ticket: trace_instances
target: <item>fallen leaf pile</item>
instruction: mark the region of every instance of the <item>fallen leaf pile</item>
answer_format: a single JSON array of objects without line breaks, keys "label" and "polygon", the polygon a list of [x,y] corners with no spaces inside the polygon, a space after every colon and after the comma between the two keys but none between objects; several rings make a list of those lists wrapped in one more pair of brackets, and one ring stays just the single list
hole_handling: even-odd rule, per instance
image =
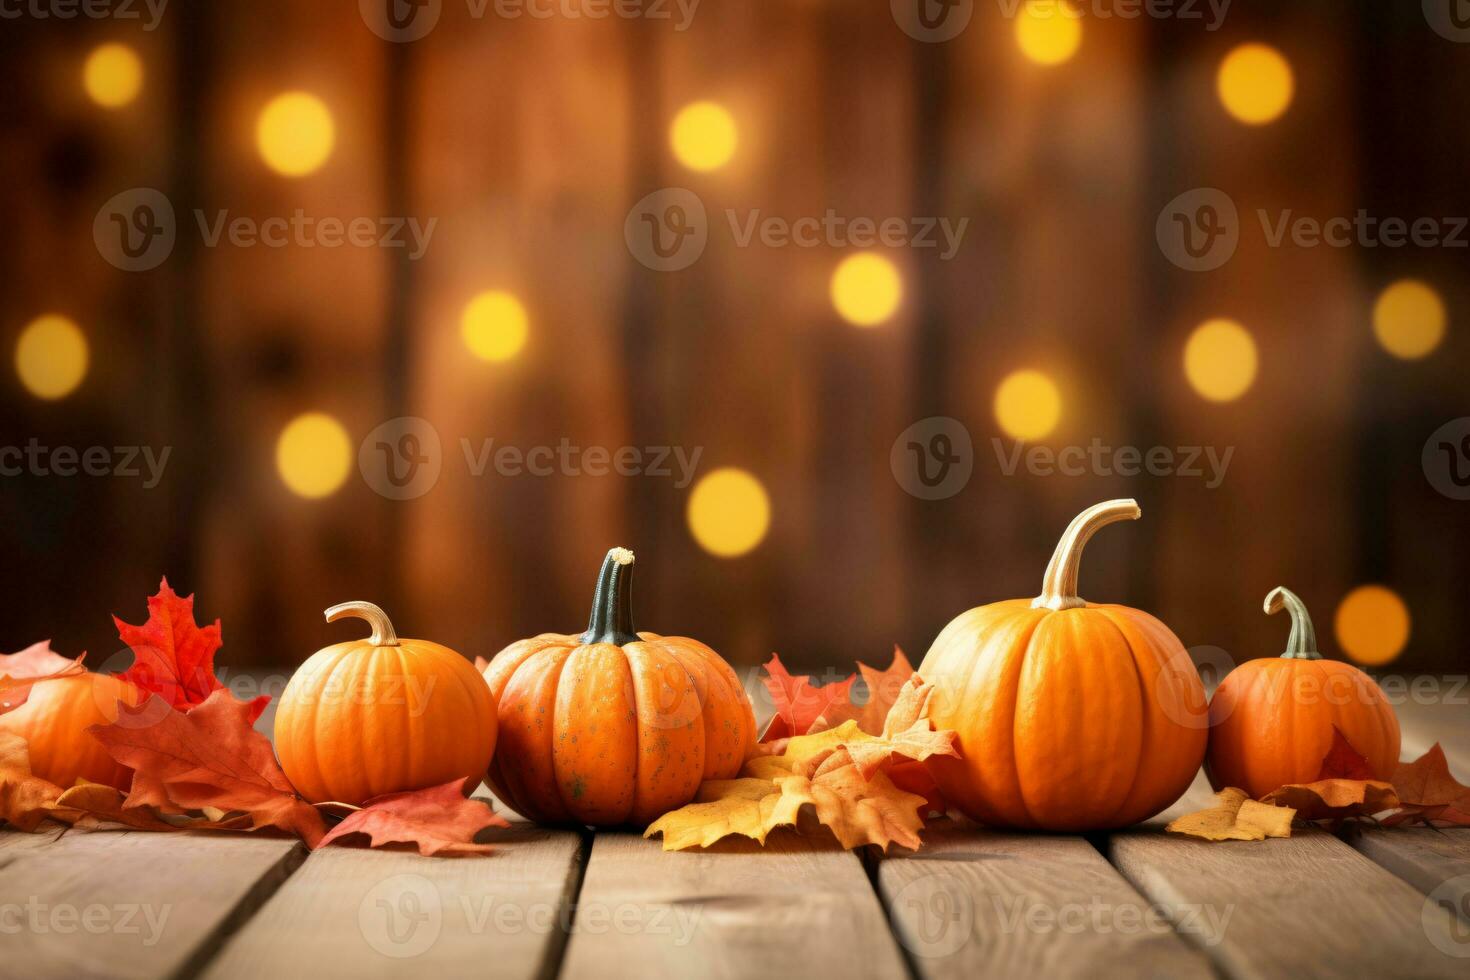
[{"label": "fallen leaf pile", "polygon": [[1293,819],[1325,822],[1333,830],[1349,819],[1365,819],[1387,827],[1417,823],[1435,826],[1470,826],[1470,789],[1453,778],[1441,746],[1437,743],[1415,762],[1399,762],[1390,781],[1376,780],[1366,759],[1352,747],[1340,730],[1334,729],[1334,739],[1314,782],[1284,785],[1253,802],[1243,790],[1229,787],[1217,794],[1217,805],[1170,822],[1166,830],[1207,840],[1261,840],[1267,837],[1288,837]]},{"label": "fallen leaf pile", "polygon": [[[221,645],[220,623],[200,629],[193,617],[193,597],[178,597],[164,580],[158,594],[148,601],[149,618],[142,627],[113,618],[122,639],[134,652],[134,664],[120,676],[150,696],[136,708],[120,703],[116,722],[87,729],[119,763],[134,770],[130,791],[83,781],[72,787],[59,787],[32,774],[26,739],[0,732],[0,820],[24,831],[35,831],[48,819],[86,830],[119,825],[140,830],[163,832],[188,830],[243,831],[268,830],[296,835],[313,848],[339,843],[411,844],[424,855],[485,853],[491,847],[474,839],[485,828],[509,826],[484,799],[467,799],[468,780],[370,800],[361,808],[332,804],[312,805],[301,798],[280,768],[269,740],[253,727],[270,698],[241,702],[215,677],[214,658]],[[59,656],[43,643],[11,656],[0,656],[0,714],[21,705],[35,682],[85,671],[80,661]],[[348,814],[329,830],[330,818]]]},{"label": "fallen leaf pile", "polygon": [[896,650],[893,665],[881,672],[859,664],[868,693],[866,701],[855,705],[851,695],[856,676],[818,687],[810,677],[791,675],[774,655],[765,679],[777,711],[755,755],[744,766],[740,778],[705,782],[694,803],[664,815],[649,827],[644,836],[662,835],[665,851],[708,845],[728,836],[741,835],[763,843],[776,827],[799,825],[807,811],[847,849],[871,844],[884,849],[892,843],[917,850],[925,813],[944,806],[922,763],[933,755],[957,755],[954,732],[935,732],[927,716],[932,687],[916,675],[901,651]]}]

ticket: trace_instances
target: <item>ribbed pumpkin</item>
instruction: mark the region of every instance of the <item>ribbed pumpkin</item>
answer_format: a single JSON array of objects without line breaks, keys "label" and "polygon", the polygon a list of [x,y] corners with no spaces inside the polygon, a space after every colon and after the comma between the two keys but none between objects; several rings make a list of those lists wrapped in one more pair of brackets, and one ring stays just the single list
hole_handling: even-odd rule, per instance
[{"label": "ribbed pumpkin", "polygon": [[66,789],[80,778],[126,790],[131,783],[132,771],[114,761],[100,742],[86,731],[89,726],[111,724],[117,720],[119,701],[135,706],[145,699],[138,687],[112,676],[86,672],[36,682],[22,706],[0,716],[0,731],[26,738],[32,773]]},{"label": "ribbed pumpkin", "polygon": [[1238,787],[1257,799],[1286,784],[1314,782],[1332,744],[1334,726],[1367,761],[1377,779],[1390,780],[1400,755],[1400,728],[1395,712],[1371,677],[1350,664],[1324,659],[1318,650],[1314,625],[1302,600],[1286,588],[1277,588],[1266,597],[1266,613],[1288,610],[1292,622],[1285,652],[1280,657],[1255,659],[1240,665],[1223,680],[1210,703],[1211,727],[1206,772],[1214,788]]},{"label": "ribbed pumpkin", "polygon": [[275,721],[275,746],[284,772],[302,796],[313,802],[333,801],[357,805],[379,795],[431,787],[483,773],[496,746],[495,702],[475,667],[457,652],[433,642],[398,638],[385,612],[368,602],[351,602],[326,610],[327,622],[355,616],[370,623],[371,637],[322,648],[301,666],[282,693]]},{"label": "ribbed pumpkin", "polygon": [[1207,705],[1200,678],[1182,644],[1162,622],[1138,609],[1087,603],[1077,595],[1079,563],[1084,546],[1100,527],[1141,514],[1134,500],[1118,500],[1097,505],[1076,517],[1062,538],[1047,570],[1039,599],[1005,601],[973,609],[957,617],[939,634],[918,671],[937,686],[931,716],[936,728],[957,731],[961,758],[931,758],[930,769],[948,799],[970,817],[991,826],[1058,831],[1081,831],[1126,826],[1151,817],[1173,803],[1193,780],[1205,753]]},{"label": "ribbed pumpkin", "polygon": [[523,816],[544,823],[642,827],[667,811],[691,802],[703,780],[734,778],[754,747],[755,727],[752,708],[732,668],[714,650],[693,639],[634,632],[631,611],[632,552],[613,548],[602,565],[588,630],[580,635],[544,634],[509,645],[484,670],[499,707],[500,741],[488,778],[500,799]]}]

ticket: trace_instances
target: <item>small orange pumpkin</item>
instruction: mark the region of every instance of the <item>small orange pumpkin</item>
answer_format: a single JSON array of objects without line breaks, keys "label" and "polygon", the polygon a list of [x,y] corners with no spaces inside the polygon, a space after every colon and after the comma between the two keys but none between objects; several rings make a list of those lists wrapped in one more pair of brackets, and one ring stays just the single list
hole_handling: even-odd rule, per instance
[{"label": "small orange pumpkin", "polygon": [[356,805],[379,795],[431,787],[483,773],[496,747],[495,702],[474,666],[457,652],[433,642],[398,638],[385,612],[368,602],[351,602],[326,610],[328,623],[349,616],[366,620],[372,628],[371,637],[328,646],[310,657],[294,675],[281,696],[275,720],[275,745],[283,771],[302,796],[313,802],[333,801]]},{"label": "small orange pumpkin", "polygon": [[1324,659],[1318,650],[1314,625],[1302,600],[1286,588],[1277,588],[1266,597],[1265,609],[1268,614],[1288,609],[1292,622],[1285,652],[1280,657],[1255,659],[1238,666],[1221,682],[1210,704],[1211,725],[1206,773],[1216,790],[1228,786],[1245,790],[1253,798],[1260,798],[1286,784],[1314,782],[1331,747],[1334,726],[1367,761],[1376,779],[1390,780],[1400,755],[1400,729],[1396,714],[1372,678],[1350,664]]},{"label": "small orange pumpkin", "polygon": [[1162,622],[1144,612],[1123,606],[1089,604],[1076,595],[1082,548],[1100,527],[1141,514],[1134,500],[1118,500],[1097,505],[1076,517],[1062,538],[1047,569],[1041,596],[1034,600],[1010,600],[973,609],[957,617],[939,634],[918,671],[936,687],[930,714],[936,728],[957,731],[960,758],[932,758],[927,765],[948,799],[971,818],[993,826],[1072,832],[1126,826],[1151,817],[1176,801],[1193,779],[1205,754],[1207,707],[1200,678],[1181,642]]},{"label": "small orange pumpkin", "polygon": [[752,708],[732,668],[711,648],[693,639],[634,632],[631,611],[632,552],[620,548],[610,551],[601,569],[588,630],[580,635],[545,634],[507,646],[486,666],[485,677],[499,705],[500,743],[487,777],[499,798],[522,815],[539,822],[642,827],[664,813],[692,801],[703,780],[734,778],[754,748],[755,726]]},{"label": "small orange pumpkin", "polygon": [[90,726],[111,724],[117,721],[119,702],[135,706],[146,698],[136,686],[110,675],[83,672],[36,682],[22,706],[0,716],[0,731],[26,738],[32,773],[65,789],[73,786],[79,778],[127,791],[133,772],[115,761],[100,742],[86,731]]}]

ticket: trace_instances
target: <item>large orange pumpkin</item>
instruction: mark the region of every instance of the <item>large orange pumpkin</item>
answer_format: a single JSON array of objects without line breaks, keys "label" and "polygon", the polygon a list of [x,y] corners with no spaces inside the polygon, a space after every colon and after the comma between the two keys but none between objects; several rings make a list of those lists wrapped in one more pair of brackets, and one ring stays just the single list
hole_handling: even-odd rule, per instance
[{"label": "large orange pumpkin", "polygon": [[1193,780],[1205,753],[1207,708],[1203,686],[1183,645],[1161,621],[1134,608],[1086,603],[1077,594],[1079,561],[1085,544],[1104,525],[1141,516],[1134,500],[1103,502],[1079,515],[1064,534],[1048,567],[1040,598],[999,602],[962,613],[941,632],[921,664],[919,673],[936,685],[931,717],[936,728],[956,730],[961,757],[930,759],[931,772],[949,800],[971,818],[993,826],[1060,831],[1082,831],[1126,826],[1155,815],[1176,800]]},{"label": "large orange pumpkin", "polygon": [[459,778],[482,775],[496,746],[495,704],[475,667],[460,654],[434,642],[398,638],[385,612],[370,603],[352,602],[326,610],[328,623],[349,616],[365,619],[373,628],[370,638],[336,644],[318,651],[296,672],[282,694],[275,720],[275,746],[284,772],[302,796],[313,802],[333,801],[357,805],[376,796],[437,786]]},{"label": "large orange pumpkin", "polygon": [[66,789],[73,786],[79,778],[127,790],[131,782],[132,770],[116,762],[98,740],[86,731],[90,726],[111,724],[117,721],[119,702],[137,706],[145,697],[137,687],[110,675],[84,672],[35,682],[24,705],[0,716],[0,731],[26,738],[32,773]]},{"label": "large orange pumpkin", "polygon": [[1318,651],[1314,626],[1302,599],[1280,587],[1269,594],[1264,605],[1268,614],[1288,609],[1292,622],[1286,650],[1280,657],[1250,660],[1232,671],[1221,683],[1210,704],[1211,727],[1206,772],[1214,788],[1238,787],[1257,799],[1286,784],[1314,782],[1333,743],[1334,726],[1368,762],[1376,779],[1390,780],[1400,755],[1400,729],[1394,710],[1370,676],[1346,663],[1324,659]]},{"label": "large orange pumpkin", "polygon": [[499,705],[500,743],[488,775],[496,794],[510,807],[536,822],[639,827],[693,799],[702,780],[734,778],[754,748],[755,724],[751,706],[732,668],[712,649],[693,639],[634,632],[631,611],[632,552],[618,548],[608,554],[601,571],[588,630],[580,635],[544,634],[512,644],[496,655],[484,673]]}]

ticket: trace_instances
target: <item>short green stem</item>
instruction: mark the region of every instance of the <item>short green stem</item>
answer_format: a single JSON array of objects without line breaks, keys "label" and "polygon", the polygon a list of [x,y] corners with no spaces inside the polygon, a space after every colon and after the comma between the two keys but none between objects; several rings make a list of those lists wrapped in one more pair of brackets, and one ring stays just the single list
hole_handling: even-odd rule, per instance
[{"label": "short green stem", "polygon": [[588,630],[579,638],[583,644],[609,643],[621,646],[639,640],[633,625],[631,610],[632,576],[635,555],[625,548],[614,548],[608,554],[602,566],[597,585]]}]

